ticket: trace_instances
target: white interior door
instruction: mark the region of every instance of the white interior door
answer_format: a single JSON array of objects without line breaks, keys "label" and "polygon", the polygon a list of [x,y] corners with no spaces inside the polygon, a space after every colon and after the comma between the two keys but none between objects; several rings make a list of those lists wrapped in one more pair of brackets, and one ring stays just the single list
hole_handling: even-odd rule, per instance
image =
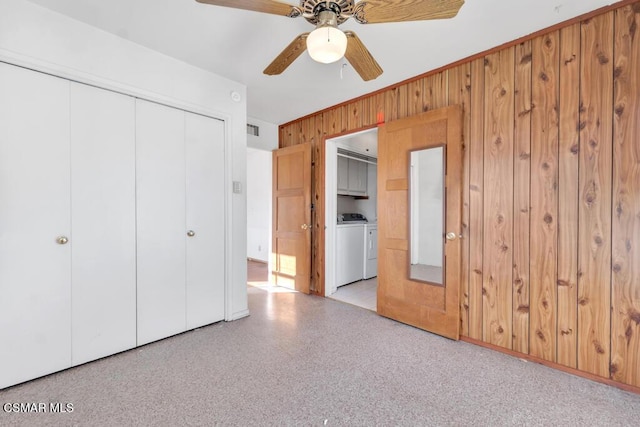
[{"label": "white interior door", "polygon": [[[70,233],[69,82],[43,74],[0,63],[0,388],[41,376],[71,366],[71,321],[70,268],[73,237]],[[58,238],[63,236],[70,241],[59,245]]]},{"label": "white interior door", "polygon": [[185,205],[185,120],[183,111],[136,99],[136,171],[137,193],[137,322],[138,329],[137,344],[142,345],[186,330],[186,313],[185,258],[186,254]]},{"label": "white interior door", "polygon": [[72,363],[76,365],[134,347],[136,343],[136,284],[135,175],[135,98],[81,84],[71,83],[71,173],[73,245],[72,260]]},{"label": "white interior door", "polygon": [[186,214],[187,242],[186,249],[187,268],[186,272],[187,282],[187,330],[224,319],[225,237],[225,215],[224,122],[203,116],[185,112],[186,150]]}]

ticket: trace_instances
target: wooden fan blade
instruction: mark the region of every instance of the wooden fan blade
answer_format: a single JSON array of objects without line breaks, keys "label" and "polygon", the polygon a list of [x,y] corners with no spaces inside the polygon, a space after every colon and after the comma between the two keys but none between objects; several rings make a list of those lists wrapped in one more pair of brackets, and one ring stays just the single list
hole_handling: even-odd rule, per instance
[{"label": "wooden fan blade", "polygon": [[354,16],[357,21],[364,24],[369,23],[397,22],[427,20],[452,18],[457,15],[465,0],[367,0],[357,4]]},{"label": "wooden fan blade", "polygon": [[300,16],[300,9],[297,7],[292,5],[271,0],[196,0],[197,2],[207,4],[227,7],[260,12],[284,16],[293,17]]},{"label": "wooden fan blade", "polygon": [[296,60],[306,49],[306,40],[309,33],[302,33],[293,40],[267,67],[263,72],[264,74],[271,75],[276,75],[280,74]]},{"label": "wooden fan blade", "polygon": [[375,79],[383,73],[382,69],[362,42],[353,31],[345,31],[345,35],[347,36],[347,47],[345,56],[349,62],[358,73],[364,81],[367,81]]}]

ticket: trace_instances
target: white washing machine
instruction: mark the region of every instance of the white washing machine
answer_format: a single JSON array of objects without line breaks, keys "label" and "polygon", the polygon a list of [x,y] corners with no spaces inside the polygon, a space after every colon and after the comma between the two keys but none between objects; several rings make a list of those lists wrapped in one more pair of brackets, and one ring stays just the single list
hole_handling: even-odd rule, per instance
[{"label": "white washing machine", "polygon": [[336,286],[340,286],[357,281],[362,280],[363,268],[363,234],[364,224],[350,224],[344,223],[337,225],[336,233]]},{"label": "white washing machine", "polygon": [[365,280],[377,276],[377,224],[364,224],[364,242],[365,246],[364,255],[364,265],[363,276]]}]

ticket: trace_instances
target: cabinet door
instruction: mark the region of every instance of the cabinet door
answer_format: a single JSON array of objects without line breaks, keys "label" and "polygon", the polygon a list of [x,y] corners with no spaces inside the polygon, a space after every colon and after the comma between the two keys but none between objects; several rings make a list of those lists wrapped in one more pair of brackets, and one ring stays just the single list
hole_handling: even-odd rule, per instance
[{"label": "cabinet door", "polygon": [[186,292],[187,330],[224,319],[225,247],[225,173],[224,150],[224,122],[195,114],[185,113],[186,135],[186,222],[187,231],[186,258],[187,262],[186,279]]},{"label": "cabinet door", "polygon": [[367,188],[367,163],[353,159],[349,159],[349,189],[351,193],[355,194],[362,195],[366,194]]},{"label": "cabinet door", "polygon": [[136,171],[137,193],[137,322],[138,329],[137,344],[142,345],[186,330],[185,249],[186,240],[185,219],[185,169],[184,112],[147,101],[136,100]]},{"label": "cabinet door", "polygon": [[71,185],[72,199],[71,219],[74,234],[72,260],[72,363],[76,365],[128,349],[136,346],[135,186],[135,106],[133,98],[82,84],[71,83]]},{"label": "cabinet door", "polygon": [[349,159],[338,155],[337,160],[337,188],[339,193],[345,193],[349,191],[349,174],[348,169]]},{"label": "cabinet door", "polygon": [[[73,238],[70,233],[69,86],[67,81],[0,62],[0,389],[5,387],[66,368],[71,366],[71,322],[70,267]],[[56,239],[61,236],[68,238],[70,243],[60,245]]]}]

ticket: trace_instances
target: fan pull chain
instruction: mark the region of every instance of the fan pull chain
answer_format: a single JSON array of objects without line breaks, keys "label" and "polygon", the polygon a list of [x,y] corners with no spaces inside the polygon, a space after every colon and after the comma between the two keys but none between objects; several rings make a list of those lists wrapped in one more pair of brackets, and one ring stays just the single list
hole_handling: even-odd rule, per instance
[{"label": "fan pull chain", "polygon": [[346,61],[345,63],[343,63],[340,69],[340,77],[342,81],[343,78],[343,71],[344,69],[347,65]]}]

